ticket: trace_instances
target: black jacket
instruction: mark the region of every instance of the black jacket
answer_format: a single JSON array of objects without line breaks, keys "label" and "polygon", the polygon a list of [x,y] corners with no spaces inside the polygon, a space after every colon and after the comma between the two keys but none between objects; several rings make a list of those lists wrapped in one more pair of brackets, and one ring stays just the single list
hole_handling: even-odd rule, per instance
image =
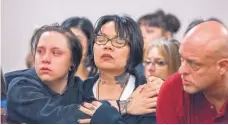
[{"label": "black jacket", "polygon": [[[143,123],[141,124],[155,123],[156,121],[156,119],[155,114],[138,115],[134,115],[126,114],[122,116],[119,112],[106,101],[97,109],[97,110],[93,115],[92,120],[91,118],[91,123],[100,124],[98,123],[105,124],[119,124],[117,123],[124,124],[136,124]],[[96,82],[97,81],[99,76],[97,75],[84,81],[83,86],[83,96],[89,100],[94,97],[92,90],[93,86]],[[132,73],[131,74],[135,76],[136,79],[135,84],[135,90],[138,86],[146,83],[146,79],[145,76],[141,75],[135,71]]]},{"label": "black jacket", "polygon": [[59,94],[54,92],[39,79],[34,69],[28,69],[26,70],[22,70],[14,72],[8,73],[5,75],[6,83],[8,83],[7,88],[8,88],[7,93],[7,118],[9,122],[14,123],[65,123],[63,124],[70,123],[77,123],[78,118],[87,118],[87,116],[82,113],[78,109],[76,105],[82,103],[82,82],[80,78],[76,77],[72,77],[68,82],[68,86],[63,94]]}]

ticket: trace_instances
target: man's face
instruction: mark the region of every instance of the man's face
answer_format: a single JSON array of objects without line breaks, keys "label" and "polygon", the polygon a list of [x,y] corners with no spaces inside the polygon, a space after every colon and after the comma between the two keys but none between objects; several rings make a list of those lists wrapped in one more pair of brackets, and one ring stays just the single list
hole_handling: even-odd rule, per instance
[{"label": "man's face", "polygon": [[205,43],[205,45],[198,45],[194,38],[189,38],[191,39],[185,39],[182,43],[180,47],[179,51],[181,58],[181,65],[179,69],[179,72],[182,76],[182,81],[184,89],[187,93],[193,94],[204,90],[211,87],[213,85],[219,80],[219,72],[217,68],[216,67],[216,59],[212,57],[214,56],[212,54],[210,57],[210,52],[208,51],[208,47]]}]

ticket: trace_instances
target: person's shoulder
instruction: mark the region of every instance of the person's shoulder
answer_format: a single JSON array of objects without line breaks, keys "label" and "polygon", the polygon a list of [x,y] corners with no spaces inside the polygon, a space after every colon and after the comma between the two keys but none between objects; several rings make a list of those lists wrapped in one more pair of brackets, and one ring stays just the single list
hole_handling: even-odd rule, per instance
[{"label": "person's shoulder", "polygon": [[[21,77],[14,78],[10,83],[8,87],[7,96],[7,101],[10,102],[17,102],[25,99],[32,96],[36,96],[37,97],[42,95],[45,94],[45,90],[43,86],[37,81],[33,79],[21,76]],[[35,93],[39,93],[40,94],[35,94]]]},{"label": "person's shoulder", "polygon": [[176,73],[174,74],[169,77],[167,78],[169,79],[166,79],[163,86],[174,88],[178,87],[178,88],[182,87],[181,88],[183,87],[182,82],[181,75],[178,73]]},{"label": "person's shoulder", "polygon": [[174,96],[176,94],[181,94],[183,91],[183,86],[181,76],[179,73],[176,73],[172,75],[167,79],[166,80],[163,84],[161,88],[159,93],[163,94],[166,93],[171,96]]},{"label": "person's shoulder", "polygon": [[8,87],[8,91],[10,91],[12,89],[28,88],[43,88],[40,82],[34,79],[25,77],[23,76],[15,78],[9,83]]},{"label": "person's shoulder", "polygon": [[92,77],[89,77],[85,80],[83,82],[83,86],[86,87],[93,86],[98,79],[99,77],[99,75],[96,75]]},{"label": "person's shoulder", "polygon": [[137,88],[140,84],[141,85],[148,83],[147,82],[146,78],[144,74],[137,71],[138,70],[133,70],[133,72],[129,73],[135,77],[135,82]]},{"label": "person's shoulder", "polygon": [[44,88],[41,82],[42,82],[37,76],[34,69],[27,69],[25,70],[21,70],[9,73],[5,75],[6,77],[5,76],[7,83],[7,93],[13,92],[14,93],[18,92],[21,93],[25,93],[36,90],[41,91],[44,89]]},{"label": "person's shoulder", "polygon": [[6,91],[8,91],[9,87],[12,86],[20,84],[24,85],[28,85],[29,86],[34,84],[39,86],[41,84],[37,84],[41,82],[36,73],[34,68],[31,69],[27,69],[21,70],[10,72],[5,74],[4,76],[6,84]]}]

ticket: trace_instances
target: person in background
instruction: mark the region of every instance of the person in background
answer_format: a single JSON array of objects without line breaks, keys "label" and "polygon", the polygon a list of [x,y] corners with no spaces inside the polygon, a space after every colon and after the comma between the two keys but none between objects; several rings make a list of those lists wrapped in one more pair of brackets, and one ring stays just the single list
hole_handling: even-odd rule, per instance
[{"label": "person in background", "polygon": [[6,124],[7,123],[6,116],[6,98],[5,83],[5,78],[4,80],[2,69],[1,70],[1,123]]},{"label": "person in background", "polygon": [[148,47],[149,43],[153,42],[153,40],[157,40],[162,38],[165,39],[171,39],[173,38],[175,33],[177,33],[181,25],[181,24],[178,18],[174,15],[169,13],[170,14],[165,14],[165,12],[164,11],[160,9],[153,13],[149,14],[147,14],[139,18],[137,22],[140,27],[141,30],[143,35],[144,45],[144,49],[146,49]]},{"label": "person in background", "polygon": [[32,53],[32,51],[29,51],[26,57],[26,67],[29,68],[33,68],[34,66],[34,57]]},{"label": "person in background", "polygon": [[178,52],[180,43],[176,40],[172,39],[172,40],[159,39],[161,40],[156,40],[152,42],[149,46],[144,60],[145,76],[148,78],[152,76],[160,78],[164,80],[165,80],[171,75],[177,72],[181,62],[180,57]]},{"label": "person in background", "polygon": [[82,49],[83,53],[82,59],[77,71],[75,74],[75,75],[80,77],[83,80],[87,79],[90,76],[94,76],[97,72],[95,67],[93,67],[89,66],[89,63],[87,58],[88,48],[90,45],[91,44],[94,30],[93,26],[91,22],[91,21],[86,18],[82,17],[83,18],[77,17],[71,17],[63,21],[62,25],[63,27],[71,30],[74,34],[80,41],[82,45]]},{"label": "person in background", "polygon": [[[179,20],[175,15],[169,13],[167,14],[162,10],[160,9],[156,11],[156,12],[144,15],[138,19],[137,23],[138,23],[142,32],[144,43],[144,56],[145,58],[145,54],[149,45],[149,44],[155,40],[164,39],[172,39],[174,38],[174,34],[177,33],[181,25],[180,21]],[[136,68],[140,73],[145,73],[144,68],[142,63],[140,63]]]},{"label": "person in background", "polygon": [[205,20],[197,21],[193,27],[185,34],[184,38],[181,43],[180,47],[179,52],[181,59],[181,65],[178,72],[170,77],[166,81],[161,88],[159,93],[157,109],[157,123],[162,124],[166,123],[173,124],[209,124],[228,123],[228,52],[227,54],[228,46],[228,30],[225,25],[218,21],[209,19],[210,20]]}]

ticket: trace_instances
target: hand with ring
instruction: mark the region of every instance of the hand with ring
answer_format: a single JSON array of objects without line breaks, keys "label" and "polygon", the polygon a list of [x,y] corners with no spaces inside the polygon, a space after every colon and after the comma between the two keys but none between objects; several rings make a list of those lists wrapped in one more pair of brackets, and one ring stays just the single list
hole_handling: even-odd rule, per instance
[{"label": "hand with ring", "polygon": [[[92,117],[93,115],[96,111],[102,104],[102,103],[98,101],[94,101],[91,103],[84,102],[82,105],[79,106],[79,110],[88,115]],[[89,124],[91,120],[92,119],[80,119],[79,118],[78,123],[83,124]]]},{"label": "hand with ring", "polygon": [[160,90],[160,89],[162,85],[164,82],[164,80],[160,78],[153,76],[148,76],[147,79],[147,84],[154,92],[155,90],[158,95]]}]

